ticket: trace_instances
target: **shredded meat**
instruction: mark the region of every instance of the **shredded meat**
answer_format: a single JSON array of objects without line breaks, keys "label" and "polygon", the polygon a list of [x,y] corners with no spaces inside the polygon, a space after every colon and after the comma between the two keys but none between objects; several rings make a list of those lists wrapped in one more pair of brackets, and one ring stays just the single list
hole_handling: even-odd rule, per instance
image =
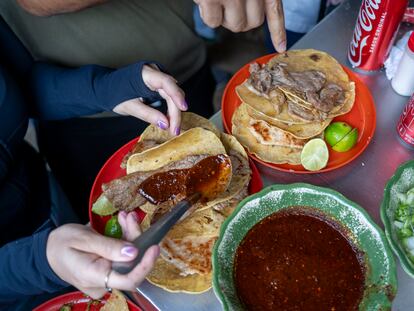
[{"label": "shredded meat", "polygon": [[315,121],[315,116],[312,112],[312,111],[294,103],[295,102],[289,101],[288,102],[288,113],[291,115],[296,116],[308,121]]},{"label": "shredded meat", "polygon": [[[248,80],[249,84],[258,91],[272,98],[271,95],[279,86],[286,90],[301,97],[312,105],[316,109],[322,112],[327,113],[331,111],[335,106],[342,104],[345,98],[343,89],[338,85],[331,83],[326,86],[326,77],[324,73],[314,70],[299,72],[289,72],[286,68],[286,64],[282,63],[275,63],[272,67],[266,66],[261,66],[256,63],[250,64],[250,76]],[[290,103],[290,108],[289,112],[306,120],[316,120],[309,113],[302,108],[298,107],[293,107],[293,105],[298,106],[294,103]],[[275,105],[275,111],[280,112],[281,107]],[[276,102],[279,98],[275,98],[272,102]]]},{"label": "shredded meat", "polygon": [[291,74],[294,79],[296,83],[296,88],[304,92],[310,91],[312,92],[316,92],[320,91],[326,82],[326,78],[324,73],[318,71],[312,70],[308,71],[300,72],[292,72]]},{"label": "shredded meat", "polygon": [[272,76],[269,70],[261,70],[260,65],[256,63],[252,63],[254,64],[251,64],[249,69],[250,73],[249,83],[257,90],[265,94],[268,94],[272,86]]},{"label": "shredded meat", "polygon": [[[338,85],[334,84],[328,84],[326,87],[321,90],[320,95],[320,99],[321,101],[324,105],[328,105],[332,104],[335,106],[339,106],[337,105],[342,104],[345,99],[345,97],[344,93],[340,87]],[[326,112],[326,110],[320,109],[321,110]]]},{"label": "shredded meat", "polygon": [[154,174],[175,169],[185,169],[190,168],[203,159],[207,157],[207,155],[193,155],[185,158],[185,159],[171,163],[159,169],[146,172],[136,172],[125,176],[102,185],[103,193],[116,209],[128,211],[131,211],[147,202],[138,192],[139,187],[143,181]]}]

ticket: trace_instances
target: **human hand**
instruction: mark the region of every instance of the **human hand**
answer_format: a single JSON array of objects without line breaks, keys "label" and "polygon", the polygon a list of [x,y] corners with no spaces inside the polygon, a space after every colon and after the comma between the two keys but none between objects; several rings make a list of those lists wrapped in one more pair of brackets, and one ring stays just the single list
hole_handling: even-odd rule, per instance
[{"label": "human hand", "polygon": [[142,71],[142,78],[147,87],[153,91],[157,91],[160,95],[160,96],[166,100],[168,108],[168,114],[167,116],[155,109],[143,103],[143,101],[139,98],[128,100],[121,103],[114,107],[113,111],[122,115],[130,115],[156,125],[164,130],[168,129],[172,135],[180,135],[181,111],[186,111],[188,108],[185,98],[184,91],[177,85],[177,81],[171,76],[160,71],[154,64],[154,66],[144,65]]},{"label": "human hand", "polygon": [[234,32],[247,31],[251,29],[256,28],[263,24],[265,16],[266,17],[273,44],[275,48],[278,52],[284,52],[286,49],[286,34],[284,26],[284,18],[282,0],[194,0],[198,5],[200,10],[200,14],[204,22],[209,26],[213,28],[222,26]]},{"label": "human hand", "polygon": [[[105,284],[105,278],[111,270],[111,261],[121,261],[125,262],[130,261],[137,256],[138,251],[131,243],[121,240],[106,237],[95,232],[87,226],[75,224],[69,224],[59,227],[51,232],[48,239],[46,252],[48,261],[53,271],[63,280],[71,284],[83,292],[95,299],[102,297],[106,293]],[[122,290],[134,290],[141,283],[152,268],[159,254],[159,247],[155,244],[147,250],[142,260],[130,273],[123,275],[113,271],[109,275],[107,286],[112,288],[116,288]],[[134,240],[140,233],[135,214],[134,212],[128,214],[121,212],[118,217],[121,226],[123,230],[123,239]]]}]

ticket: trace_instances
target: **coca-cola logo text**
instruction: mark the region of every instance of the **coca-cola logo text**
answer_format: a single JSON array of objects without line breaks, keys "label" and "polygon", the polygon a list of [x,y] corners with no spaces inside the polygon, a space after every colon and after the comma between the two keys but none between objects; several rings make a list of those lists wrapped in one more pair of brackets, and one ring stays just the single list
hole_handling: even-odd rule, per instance
[{"label": "coca-cola logo text", "polygon": [[365,0],[362,5],[358,16],[355,28],[349,50],[348,57],[350,62],[353,67],[356,67],[360,65],[362,60],[362,53],[363,49],[367,44],[368,38],[370,37],[370,33],[363,37],[364,34],[371,31],[373,27],[373,21],[377,18],[376,11],[378,11],[381,0]]}]

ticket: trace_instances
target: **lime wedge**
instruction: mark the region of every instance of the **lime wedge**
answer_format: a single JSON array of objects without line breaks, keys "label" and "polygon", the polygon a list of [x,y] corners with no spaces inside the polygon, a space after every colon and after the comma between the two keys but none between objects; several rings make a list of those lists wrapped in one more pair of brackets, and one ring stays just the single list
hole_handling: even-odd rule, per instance
[{"label": "lime wedge", "polygon": [[342,122],[333,122],[325,129],[324,136],[324,137],[327,143],[332,146],[336,145],[336,144],[350,132],[352,131],[352,125],[351,127],[348,123]]},{"label": "lime wedge", "polygon": [[329,155],[328,149],[326,144],[321,138],[316,138],[309,141],[305,144],[303,149],[301,153],[301,163],[305,169],[312,171],[316,171],[321,169],[326,166],[328,161]]},{"label": "lime wedge", "polygon": [[116,215],[114,216],[112,216],[111,219],[109,219],[105,226],[105,230],[104,232],[105,236],[111,237],[119,239],[122,237],[122,229],[119,223]]},{"label": "lime wedge", "polygon": [[114,213],[118,210],[114,208],[111,202],[107,199],[105,195],[102,194],[96,201],[93,205],[92,208],[92,212],[96,214],[101,216],[105,216],[114,214]]},{"label": "lime wedge", "polygon": [[331,148],[334,150],[340,152],[345,152],[351,149],[357,143],[358,137],[358,132],[357,128],[355,128],[351,131]]}]

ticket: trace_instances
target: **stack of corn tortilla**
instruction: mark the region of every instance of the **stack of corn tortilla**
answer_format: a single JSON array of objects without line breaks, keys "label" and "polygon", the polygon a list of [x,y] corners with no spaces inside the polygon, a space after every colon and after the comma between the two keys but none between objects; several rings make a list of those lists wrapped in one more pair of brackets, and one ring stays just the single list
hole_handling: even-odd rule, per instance
[{"label": "stack of corn tortilla", "polygon": [[322,51],[309,49],[305,50],[293,50],[275,56],[265,65],[252,64],[249,78],[235,89],[242,102],[233,115],[232,120],[232,133],[249,152],[264,161],[276,164],[300,164],[300,155],[303,147],[310,139],[323,136],[323,131],[332,121],[334,117],[348,113],[352,109],[355,99],[355,84],[351,81],[342,67],[333,57]]}]

